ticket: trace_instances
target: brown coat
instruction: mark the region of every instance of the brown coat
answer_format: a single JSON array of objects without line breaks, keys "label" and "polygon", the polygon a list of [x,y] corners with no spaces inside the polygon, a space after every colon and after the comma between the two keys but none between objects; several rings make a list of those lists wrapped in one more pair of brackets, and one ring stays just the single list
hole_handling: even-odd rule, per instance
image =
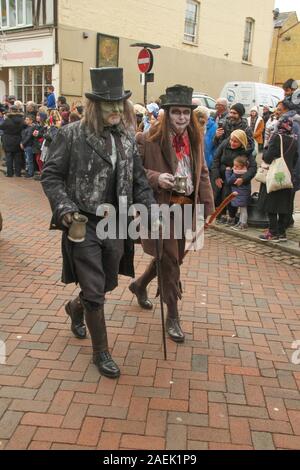
[{"label": "brown coat", "polygon": [[[170,204],[171,195],[171,191],[165,190],[158,187],[158,180],[161,173],[169,173],[175,175],[178,165],[175,151],[172,149],[170,154],[168,146],[161,148],[159,142],[150,142],[147,140],[148,134],[137,134],[137,141],[139,149],[148,180],[154,192],[154,196],[159,204]],[[194,180],[194,205],[202,203],[205,207],[205,218],[214,213],[214,199],[207,167],[204,156],[203,145],[196,149],[191,149],[193,158]],[[155,242],[150,240],[143,241],[143,247],[146,253],[155,257]],[[164,250],[170,248],[174,254],[178,254],[177,244],[177,240],[164,240]],[[175,241],[174,251],[171,246],[167,248],[166,245],[173,245]]]}]

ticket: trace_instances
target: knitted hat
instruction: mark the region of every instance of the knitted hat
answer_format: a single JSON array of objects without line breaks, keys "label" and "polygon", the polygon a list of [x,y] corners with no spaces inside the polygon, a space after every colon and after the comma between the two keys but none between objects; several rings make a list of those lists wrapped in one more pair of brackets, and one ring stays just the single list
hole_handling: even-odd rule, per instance
[{"label": "knitted hat", "polygon": [[240,116],[241,117],[243,117],[244,116],[246,111],[244,105],[240,103],[238,103],[234,104],[231,108],[231,109],[236,111]]},{"label": "knitted hat", "polygon": [[47,113],[42,112],[38,112],[38,116],[39,115],[41,120],[44,122],[48,119],[48,117]]},{"label": "knitted hat", "polygon": [[243,130],[239,129],[234,131],[231,134],[231,138],[233,137],[237,139],[246,150],[248,146],[248,139],[246,134]]},{"label": "knitted hat", "polygon": [[255,111],[258,115],[258,111],[257,107],[253,106],[255,107],[251,108],[250,113]]}]

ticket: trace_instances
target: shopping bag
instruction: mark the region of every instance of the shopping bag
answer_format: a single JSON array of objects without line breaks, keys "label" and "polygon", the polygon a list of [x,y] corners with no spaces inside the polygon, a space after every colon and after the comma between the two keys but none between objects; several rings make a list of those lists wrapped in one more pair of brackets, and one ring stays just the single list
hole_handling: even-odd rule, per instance
[{"label": "shopping bag", "polygon": [[267,173],[266,179],[267,193],[269,193],[285,189],[292,189],[293,187],[292,179],[291,174],[286,163],[284,159],[283,150],[283,140],[281,135],[279,135],[280,139],[281,147],[281,154],[280,158],[275,159],[271,164]]},{"label": "shopping bag", "polygon": [[269,168],[269,165],[268,165],[264,162],[263,161],[258,169],[257,173],[255,177],[255,180],[261,183],[266,184],[266,179]]}]

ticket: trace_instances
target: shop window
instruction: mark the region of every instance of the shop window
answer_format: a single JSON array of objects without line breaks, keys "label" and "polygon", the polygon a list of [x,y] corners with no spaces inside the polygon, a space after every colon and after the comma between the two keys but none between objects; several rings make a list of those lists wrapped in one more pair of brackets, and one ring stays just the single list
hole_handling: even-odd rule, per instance
[{"label": "shop window", "polygon": [[15,91],[14,93],[18,99],[25,103],[28,101],[33,101],[39,105],[42,105],[44,102],[45,96],[44,96],[48,86],[52,84],[52,66],[38,66],[34,67],[20,67],[14,68],[14,87]]}]

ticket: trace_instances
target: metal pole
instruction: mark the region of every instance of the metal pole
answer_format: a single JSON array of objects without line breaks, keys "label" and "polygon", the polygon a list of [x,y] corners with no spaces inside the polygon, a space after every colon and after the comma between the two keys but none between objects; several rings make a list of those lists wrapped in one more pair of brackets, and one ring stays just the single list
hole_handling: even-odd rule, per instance
[{"label": "metal pole", "polygon": [[147,105],[147,74],[145,74],[145,78],[144,91],[144,104]]}]

